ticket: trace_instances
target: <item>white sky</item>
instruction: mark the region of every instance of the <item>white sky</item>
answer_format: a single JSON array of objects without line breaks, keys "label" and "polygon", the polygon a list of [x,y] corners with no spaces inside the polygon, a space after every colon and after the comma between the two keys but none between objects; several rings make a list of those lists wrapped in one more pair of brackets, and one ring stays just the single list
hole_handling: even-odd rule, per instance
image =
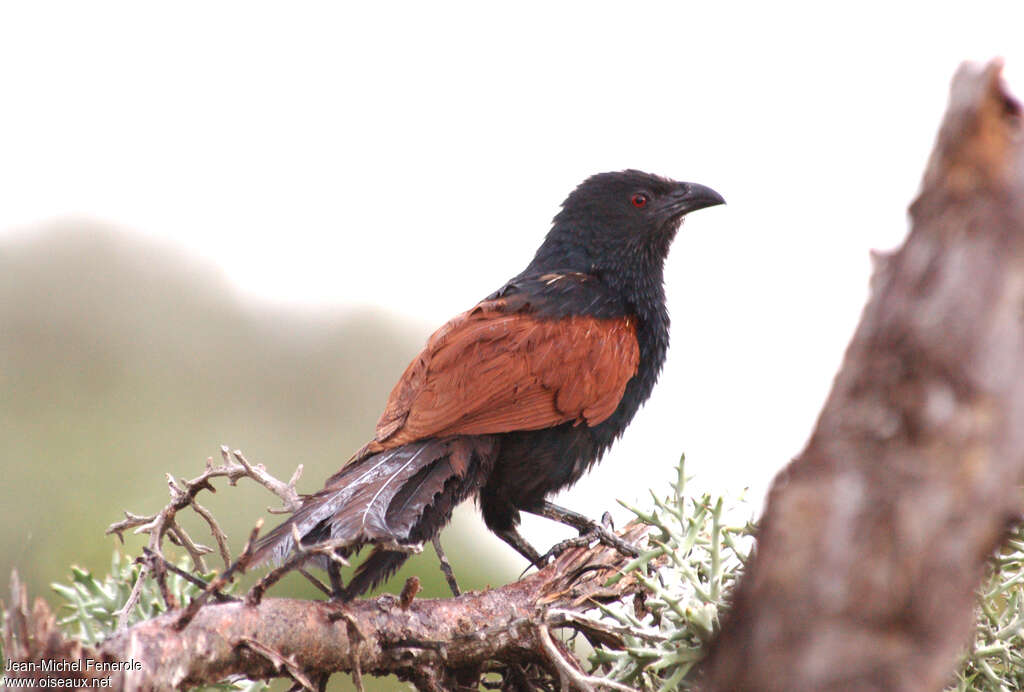
[{"label": "white sky", "polygon": [[667,273],[674,329],[668,364],[655,394],[617,449],[565,502],[596,516],[617,497],[635,498],[672,477],[669,467],[683,449],[701,486],[736,490],[748,484],[757,498],[777,470],[799,451],[816,418],[866,295],[870,249],[897,245],[959,61],[1003,55],[1011,88],[1024,95],[1024,3],[597,3],[359,3],[149,3],[133,2],[4,3],[0,14],[0,234],[65,215],[83,215],[177,242],[216,262],[246,292],[289,305],[370,304],[437,325],[496,288],[527,262],[568,190],[592,172],[634,167],[713,186],[730,204],[692,215],[675,245]]}]

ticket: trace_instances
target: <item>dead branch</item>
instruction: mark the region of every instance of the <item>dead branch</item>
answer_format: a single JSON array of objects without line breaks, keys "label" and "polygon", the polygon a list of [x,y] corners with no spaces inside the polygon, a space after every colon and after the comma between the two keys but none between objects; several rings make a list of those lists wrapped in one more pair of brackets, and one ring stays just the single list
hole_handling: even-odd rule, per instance
[{"label": "dead branch", "polygon": [[206,521],[217,545],[225,570],[232,571],[232,562],[225,534],[209,511],[197,502],[196,497],[201,490],[216,491],[210,481],[215,478],[227,478],[230,485],[235,486],[240,478],[249,478],[266,488],[281,500],[282,507],[276,510],[268,508],[272,513],[293,512],[301,506],[301,499],[295,488],[304,467],[300,464],[287,484],[270,475],[262,464],[252,465],[239,450],[230,451],[225,445],[221,449],[222,464],[214,467],[212,458],[207,458],[205,472],[193,479],[181,482],[167,473],[167,480],[171,501],[157,514],[145,516],[125,512],[125,519],[108,526],[106,534],[115,534],[123,541],[123,532],[132,529],[135,534],[144,533],[150,536],[146,549],[153,555],[143,562],[143,570],[124,606],[120,610],[119,627],[125,627],[132,611],[137,604],[144,578],[151,572],[159,585],[166,605],[170,608],[178,608],[166,587],[166,565],[170,563],[163,554],[163,541],[165,537],[186,550],[197,572],[208,572],[202,556],[213,550],[194,542],[177,520],[176,513],[190,507]]},{"label": "dead branch", "polygon": [[[595,634],[603,641],[620,648],[625,645],[615,628],[592,621],[585,614],[596,605],[630,597],[643,588],[631,572],[610,586],[607,581],[630,561],[614,549],[601,544],[569,550],[543,570],[499,589],[467,593],[452,599],[415,599],[409,592],[402,601],[390,595],[346,604],[266,598],[256,603],[241,601],[208,604],[187,613],[177,610],[118,632],[93,650],[77,644],[64,655],[85,659],[133,662],[136,669],[112,672],[114,689],[145,690],[214,683],[234,674],[255,678],[288,675],[305,687],[333,672],[380,675],[394,673],[424,689],[449,689],[466,676],[475,679],[495,665],[539,665],[564,676],[567,665],[575,671],[565,679],[570,686],[580,689],[602,686],[627,689],[583,674],[574,659],[553,658],[550,630],[562,627]],[[66,644],[41,598],[29,613],[23,588],[14,584],[15,593],[4,644],[20,660],[39,660],[41,645],[60,652]],[[632,523],[620,535],[633,544],[643,540],[647,527]]]},{"label": "dead branch", "polygon": [[708,690],[939,690],[949,683],[959,653],[969,640],[975,596],[988,559],[1004,537],[1009,522],[1020,515],[1024,460],[1024,189],[1020,108],[1002,87],[998,62],[981,69],[965,65],[954,79],[950,103],[918,196],[911,208],[912,229],[903,247],[877,264],[873,292],[807,448],[775,479],[761,527],[756,555],[736,594],[733,612],[715,646],[705,673]]},{"label": "dead branch", "polygon": [[583,692],[591,692],[600,687],[628,692],[633,692],[632,688],[617,682],[588,675],[583,671],[574,657],[561,649],[552,638],[547,624],[541,624],[536,627],[536,634],[541,647],[548,659],[555,666],[564,689],[570,686]]}]

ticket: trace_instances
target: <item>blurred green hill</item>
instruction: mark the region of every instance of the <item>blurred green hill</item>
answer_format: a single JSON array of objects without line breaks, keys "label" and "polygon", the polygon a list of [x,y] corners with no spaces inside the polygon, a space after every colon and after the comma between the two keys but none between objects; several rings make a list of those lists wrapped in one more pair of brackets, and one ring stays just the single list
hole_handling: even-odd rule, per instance
[{"label": "blurred green hill", "polygon": [[[49,596],[49,582],[65,579],[71,562],[105,575],[116,540],[102,535],[107,525],[121,518],[123,509],[146,515],[158,511],[168,499],[164,473],[189,478],[202,472],[204,460],[226,443],[285,480],[299,463],[306,465],[299,491],[312,492],[368,437],[391,386],[427,336],[428,325],[409,326],[377,312],[329,310],[298,312],[242,299],[216,270],[174,248],[91,222],[70,220],[0,239],[0,574],[2,584],[15,566],[26,579],[31,594]],[[503,582],[514,576],[492,560],[483,560],[471,543],[491,545],[471,509],[464,508],[444,538],[457,573],[465,588]],[[276,499],[244,479],[236,489],[215,481],[218,491],[202,500],[222,522],[237,553],[254,522]],[[430,548],[390,583],[396,592],[404,575],[416,572],[424,581],[425,595],[444,595],[445,589]],[[310,596],[314,593],[300,578],[283,585],[275,594]],[[213,545],[197,523],[190,527],[196,540]],[[136,536],[128,546],[136,555],[144,540]]]}]

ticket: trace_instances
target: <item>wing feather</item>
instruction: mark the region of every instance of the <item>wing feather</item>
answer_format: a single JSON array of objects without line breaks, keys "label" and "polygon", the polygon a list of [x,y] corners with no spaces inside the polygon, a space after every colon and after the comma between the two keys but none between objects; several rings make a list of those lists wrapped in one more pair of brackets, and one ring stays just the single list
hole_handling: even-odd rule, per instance
[{"label": "wing feather", "polygon": [[431,437],[498,433],[522,430],[534,430],[569,422],[594,426],[608,418],[617,408],[629,380],[636,374],[640,359],[635,320],[629,316],[610,318],[579,316],[545,319],[524,311],[511,311],[501,299],[484,302],[447,323],[430,338],[424,350],[413,360],[393,390],[376,429],[375,439],[361,450],[357,457]]}]

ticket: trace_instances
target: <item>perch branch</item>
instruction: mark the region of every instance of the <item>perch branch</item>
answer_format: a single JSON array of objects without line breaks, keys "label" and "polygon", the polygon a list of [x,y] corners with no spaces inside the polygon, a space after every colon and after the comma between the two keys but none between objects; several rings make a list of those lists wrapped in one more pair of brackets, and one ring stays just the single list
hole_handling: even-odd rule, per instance
[{"label": "perch branch", "polygon": [[[425,689],[450,689],[460,672],[484,670],[498,661],[508,665],[573,665],[554,662],[537,628],[578,628],[570,612],[584,613],[602,603],[631,597],[643,587],[630,573],[609,585],[609,577],[619,574],[629,560],[614,549],[600,544],[569,550],[539,572],[501,588],[464,594],[454,599],[407,599],[402,603],[392,595],[342,604],[328,602],[265,598],[254,604],[241,601],[208,604],[184,611],[174,611],[121,630],[95,648],[75,650],[78,657],[139,662],[138,669],[113,673],[113,688],[131,690],[212,684],[234,674],[258,678],[287,675],[307,687],[331,672],[395,674]],[[34,623],[52,624],[52,615],[28,612],[23,589],[17,586],[9,623],[24,623],[19,637],[7,632],[8,645],[19,656],[40,658],[51,654],[43,649],[65,645],[57,630],[33,631]],[[643,540],[646,527],[632,523],[619,535],[634,545]],[[578,671],[573,680],[596,687],[599,683]],[[594,625],[582,624],[579,631],[595,631]],[[36,605],[49,613],[41,599]],[[605,687],[628,689],[602,682]],[[615,638],[613,630],[603,634]]]}]

